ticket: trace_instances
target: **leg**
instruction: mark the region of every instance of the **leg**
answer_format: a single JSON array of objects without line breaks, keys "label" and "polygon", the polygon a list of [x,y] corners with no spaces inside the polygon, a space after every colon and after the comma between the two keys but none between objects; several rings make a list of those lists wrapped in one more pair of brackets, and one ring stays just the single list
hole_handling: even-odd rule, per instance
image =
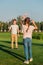
[{"label": "leg", "polygon": [[15,36],[15,42],[16,48],[18,48],[17,37],[17,33]]},{"label": "leg", "polygon": [[32,57],[32,41],[33,40],[29,39],[29,55],[31,59]]},{"label": "leg", "polygon": [[24,54],[25,52],[26,61],[28,61],[28,44],[26,39],[24,39]]},{"label": "leg", "polygon": [[13,50],[14,46],[14,35],[12,33],[11,40],[12,40],[11,43],[11,47]]}]

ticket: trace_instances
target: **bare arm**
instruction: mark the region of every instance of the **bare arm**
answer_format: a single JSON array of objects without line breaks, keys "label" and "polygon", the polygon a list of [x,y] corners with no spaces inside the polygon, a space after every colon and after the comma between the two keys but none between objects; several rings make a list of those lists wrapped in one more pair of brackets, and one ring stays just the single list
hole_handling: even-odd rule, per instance
[{"label": "bare arm", "polygon": [[21,20],[20,23],[21,27],[23,24]]},{"label": "bare arm", "polygon": [[26,15],[23,15],[22,17],[22,21],[20,21],[20,24],[23,25],[23,22],[26,17]]},{"label": "bare arm", "polygon": [[10,32],[12,28],[10,27],[8,27],[8,28]]},{"label": "bare arm", "polygon": [[19,37],[19,26],[17,30],[18,35]]},{"label": "bare arm", "polygon": [[18,35],[19,33],[19,27],[18,29]]},{"label": "bare arm", "polygon": [[32,20],[33,26],[34,24],[35,29],[39,29],[38,28],[35,22],[33,21],[35,20]]}]

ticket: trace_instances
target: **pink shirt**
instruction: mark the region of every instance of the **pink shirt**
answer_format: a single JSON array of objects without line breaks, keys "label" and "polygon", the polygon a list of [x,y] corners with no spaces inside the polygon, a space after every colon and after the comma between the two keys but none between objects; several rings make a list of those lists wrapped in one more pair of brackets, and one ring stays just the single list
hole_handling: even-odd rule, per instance
[{"label": "pink shirt", "polygon": [[22,26],[23,34],[23,38],[31,38],[32,40],[32,33],[35,28],[34,26],[30,25],[28,31],[26,33],[27,27],[28,26],[24,25]]}]

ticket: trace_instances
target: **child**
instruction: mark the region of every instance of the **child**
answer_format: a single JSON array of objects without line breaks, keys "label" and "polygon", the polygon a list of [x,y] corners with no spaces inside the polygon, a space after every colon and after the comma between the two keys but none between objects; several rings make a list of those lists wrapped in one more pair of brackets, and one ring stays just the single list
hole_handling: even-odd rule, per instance
[{"label": "child", "polygon": [[31,25],[30,24],[30,18],[28,17],[25,18],[24,16],[25,19],[24,20],[24,25],[21,23],[22,24],[23,36],[24,50],[24,51],[26,59],[24,62],[24,63],[29,64],[29,60],[31,62],[33,60],[32,55],[32,34],[33,30],[37,29],[37,27],[33,19],[32,22],[33,26]]},{"label": "child", "polygon": [[17,37],[17,32],[19,35],[19,28],[17,24],[15,23],[17,23],[16,19],[13,19],[13,25],[10,26],[9,31],[11,30],[11,41],[12,39],[11,44],[12,50],[14,47],[14,42],[15,40],[16,48],[18,48]]}]

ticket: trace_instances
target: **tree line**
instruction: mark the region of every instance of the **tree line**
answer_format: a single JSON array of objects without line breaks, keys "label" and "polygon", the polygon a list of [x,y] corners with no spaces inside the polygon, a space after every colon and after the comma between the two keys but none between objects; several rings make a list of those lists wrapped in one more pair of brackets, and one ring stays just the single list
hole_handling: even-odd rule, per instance
[{"label": "tree line", "polygon": [[[8,27],[12,24],[13,18],[11,21],[7,22],[0,21],[0,32],[8,32]],[[40,32],[43,31],[43,21],[39,22],[36,22],[36,23],[38,27],[38,29]],[[19,25],[19,29],[21,29],[20,23],[22,19],[21,16],[18,16],[17,19],[17,24]]]}]

